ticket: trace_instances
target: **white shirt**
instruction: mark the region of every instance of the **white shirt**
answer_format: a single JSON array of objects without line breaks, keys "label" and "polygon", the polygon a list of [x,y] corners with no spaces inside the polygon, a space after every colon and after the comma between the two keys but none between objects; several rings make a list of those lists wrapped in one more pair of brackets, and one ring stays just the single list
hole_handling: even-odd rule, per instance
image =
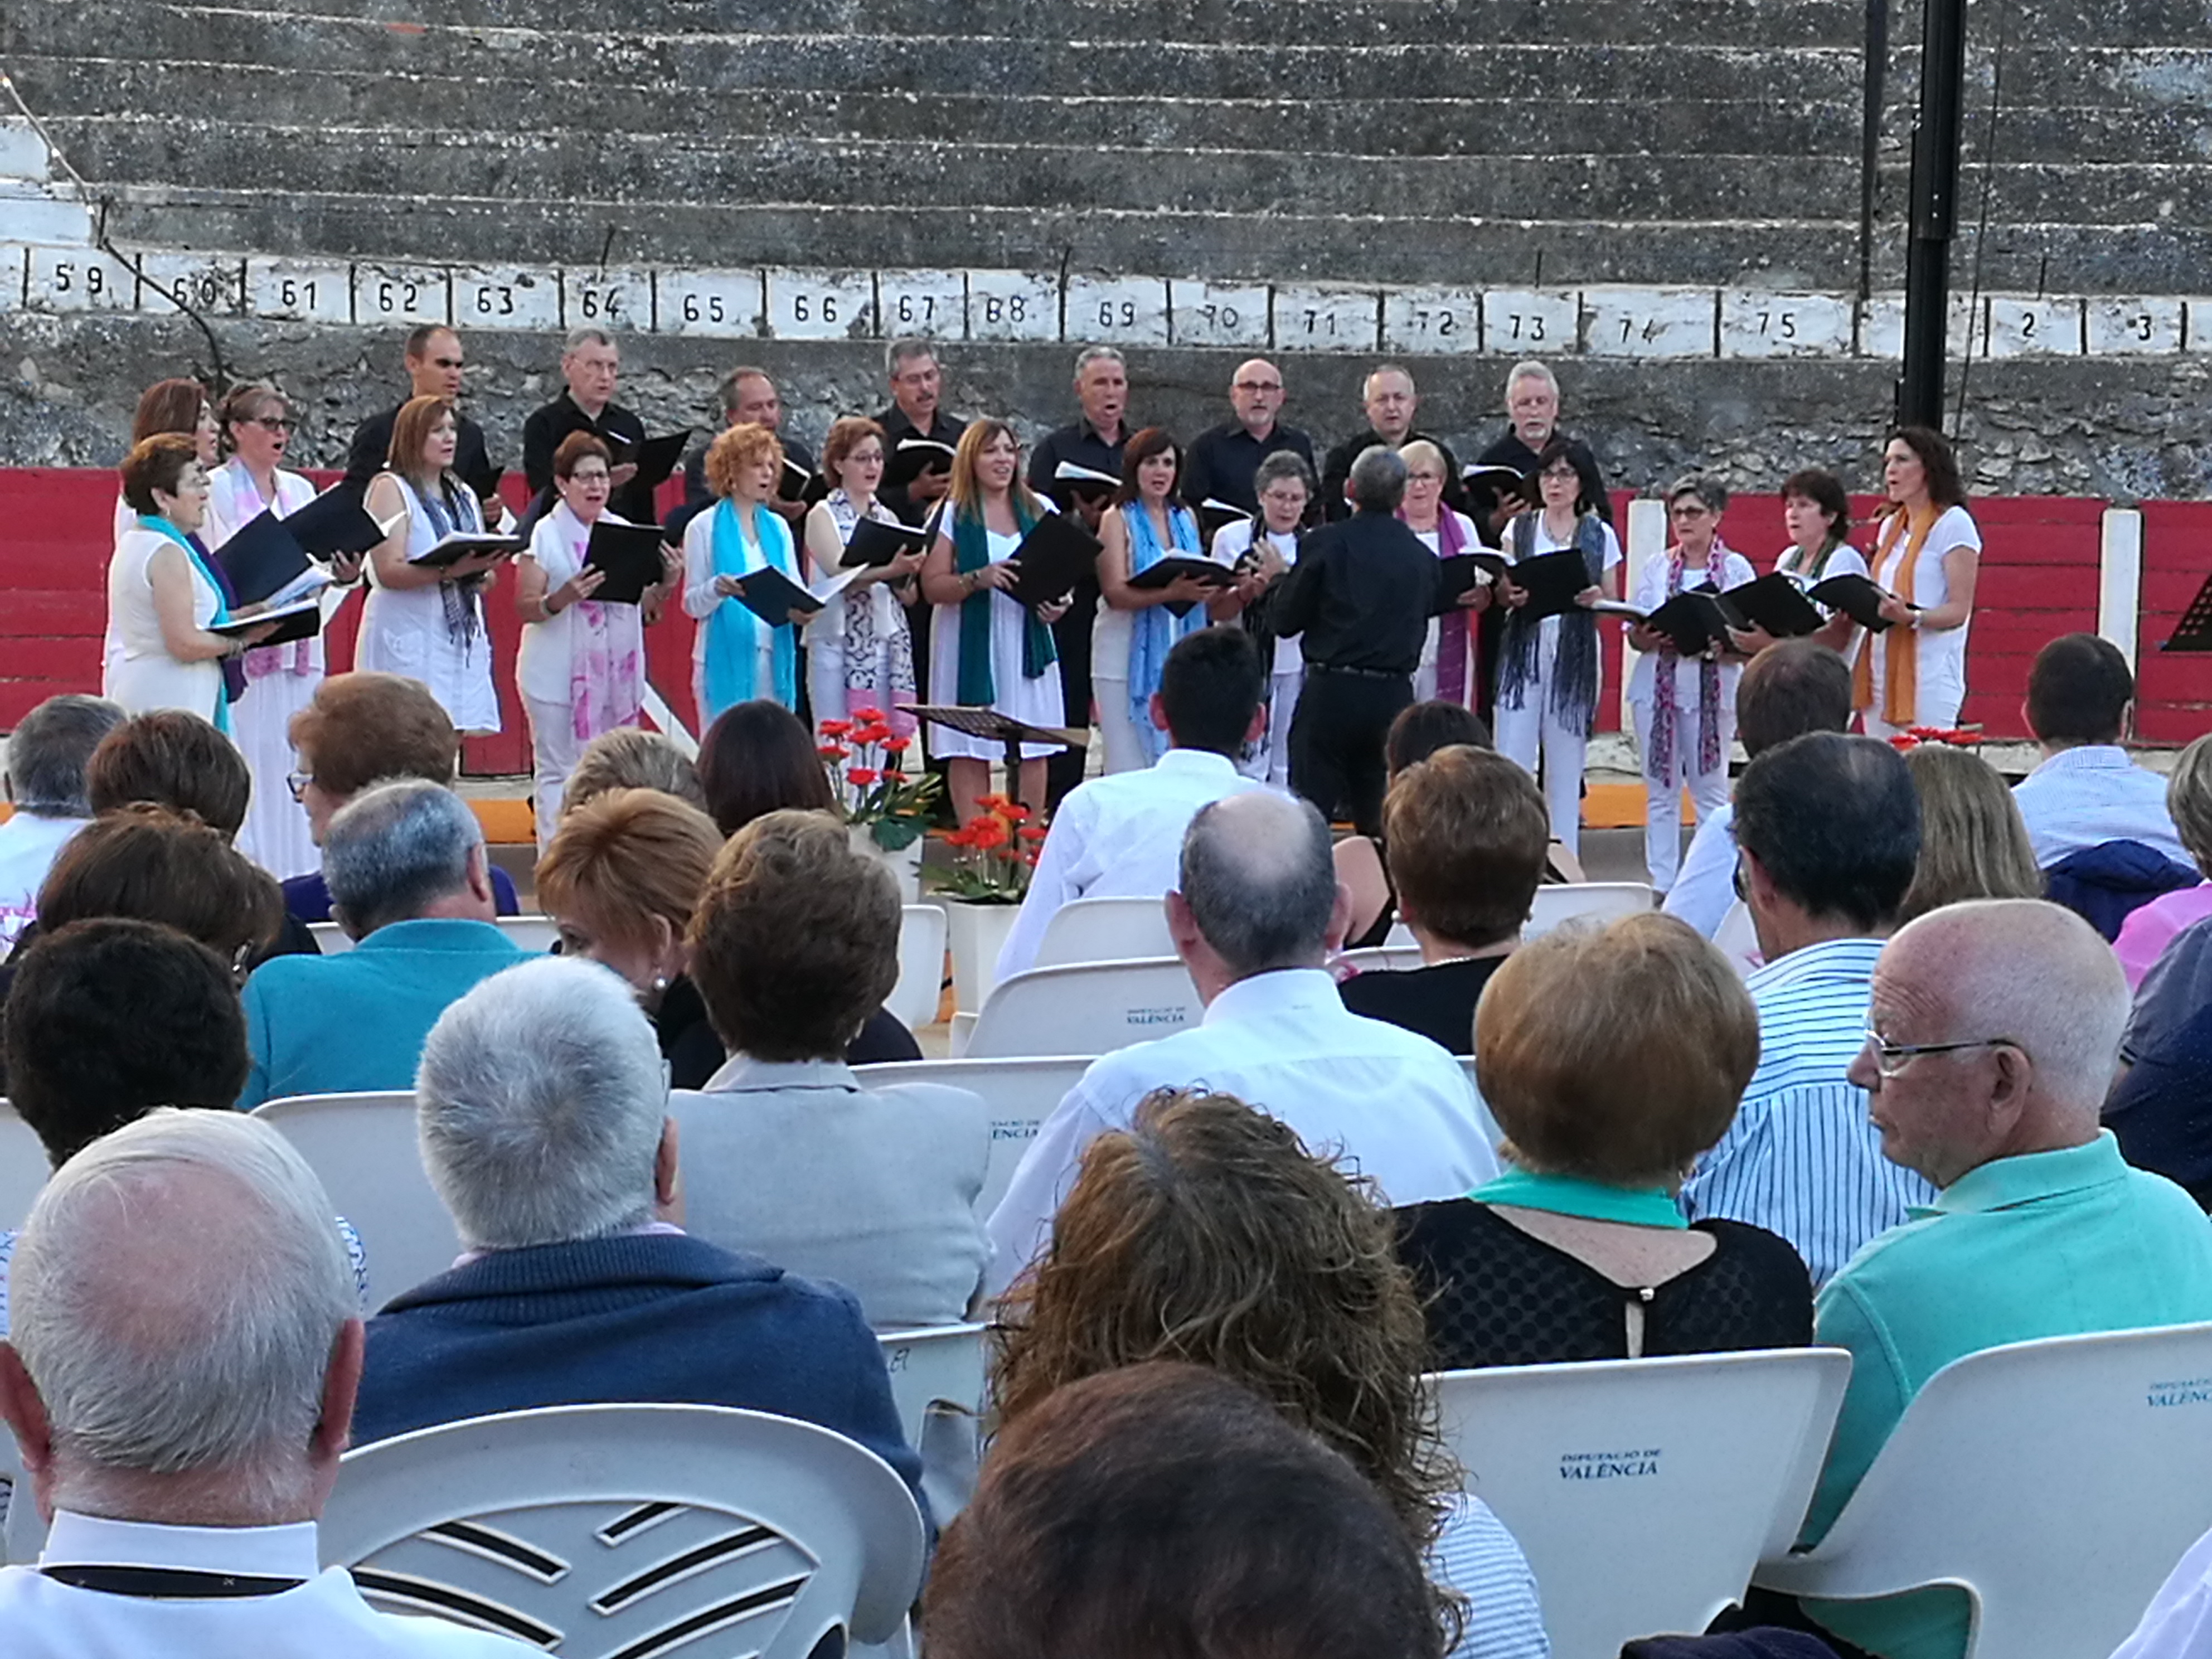
[{"label": "white shirt", "polygon": [[1714,938],[1735,899],[1734,887],[1737,850],[1732,834],[1733,801],[1723,804],[1699,823],[1674,884],[1666,896],[1662,911],[1687,923],[1709,939]]},{"label": "white shirt", "polygon": [[1023,904],[997,961],[999,980],[1032,968],[1053,914],[1067,902],[1084,897],[1158,897],[1176,886],[1182,839],[1191,820],[1203,807],[1225,797],[1262,786],[1238,773],[1231,760],[1211,751],[1175,747],[1150,768],[1092,779],[1070,793],[1054,815]]},{"label": "white shirt", "polygon": [[2166,858],[2194,870],[2194,860],[2180,842],[2166,808],[2166,778],[2131,762],[2122,747],[2108,744],[2085,744],[2061,750],[2045,758],[2013,789],[2013,798],[2025,822],[2039,866],[2047,868],[2072,853],[2110,841],[2131,840],[2148,845]]},{"label": "white shirt", "polygon": [[1373,1176],[1393,1206],[1460,1196],[1498,1172],[1497,1159],[1483,1128],[1472,1084],[1458,1060],[1425,1037],[1346,1011],[1328,974],[1316,968],[1266,972],[1235,983],[1212,1000],[1199,1025],[1098,1058],[1042,1125],[988,1224],[994,1255],[984,1282],[989,1296],[998,1297],[1048,1240],[1054,1215],[1072,1185],[1085,1148],[1101,1133],[1127,1128],[1141,1100],[1160,1087],[1197,1087],[1231,1094],[1291,1127],[1316,1155],[1344,1157],[1346,1172]]},{"label": "white shirt", "polygon": [[2206,1534],[2190,1548],[2160,1589],[2132,1633],[2112,1655],[2111,1659],[2212,1659],[2212,1533]]},{"label": "white shirt", "polygon": [[[1949,599],[1948,574],[1943,561],[1949,552],[1963,547],[1978,554],[1982,545],[1978,526],[1963,506],[1948,507],[1931,527],[1917,560],[1907,571],[1898,550],[1909,541],[1909,532],[1901,531],[1881,571],[1874,570],[1875,555],[1867,556],[1871,576],[1895,594],[1924,611],[1942,607]],[[1917,684],[1923,695],[1933,692],[1938,707],[1963,695],[1970,620],[1954,629],[1914,629]],[[1868,635],[1873,684],[1877,690],[1873,711],[1879,716],[1887,684],[1887,646],[1895,630]]]},{"label": "white shirt", "polygon": [[[1663,554],[1647,561],[1637,570],[1635,586],[1628,601],[1647,616],[1674,596],[1669,591],[1670,560]],[[1649,702],[1656,697],[1656,678],[1661,668],[1661,653],[1638,653],[1631,675],[1628,696],[1632,702]],[[1674,676],[1678,708],[1696,709],[1699,667],[1697,659],[1669,658],[1668,665]],[[1731,550],[1723,551],[1722,592],[1754,580],[1757,574],[1747,559]],[[1721,670],[1721,700],[1724,708],[1732,708],[1742,667],[1740,663],[1725,662]],[[1679,592],[1708,586],[1704,563],[1685,565]]]},{"label": "white shirt", "polygon": [[[1262,535],[1287,565],[1296,566],[1300,539],[1297,532],[1279,532],[1261,530],[1260,520],[1246,519],[1226,524],[1215,532],[1209,554],[1215,562],[1233,567],[1254,546],[1255,536]],[[1271,674],[1277,676],[1299,676],[1304,672],[1304,656],[1297,635],[1276,638]]]},{"label": "white shirt", "polygon": [[0,827],[0,956],[13,947],[19,934],[35,916],[38,894],[61,848],[91,820],[84,817],[48,816],[20,808]]},{"label": "white shirt", "polygon": [[385,1614],[369,1607],[343,1568],[319,1569],[316,1527],[311,1522],[245,1529],[176,1527],[94,1518],[58,1510],[40,1561],[43,1565],[106,1565],[162,1567],[305,1580],[298,1587],[273,1595],[203,1600],[161,1600],[75,1588],[25,1565],[0,1569],[0,1652],[13,1659],[240,1659],[252,1655],[313,1655],[318,1659],[517,1659],[538,1649],[435,1619]]}]

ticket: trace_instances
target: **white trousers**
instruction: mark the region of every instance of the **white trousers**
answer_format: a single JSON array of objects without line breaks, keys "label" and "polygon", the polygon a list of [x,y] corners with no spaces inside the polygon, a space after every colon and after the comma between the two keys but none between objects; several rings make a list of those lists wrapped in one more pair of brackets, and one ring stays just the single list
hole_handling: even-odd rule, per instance
[{"label": "white trousers", "polygon": [[1290,763],[1289,733],[1304,678],[1303,669],[1273,675],[1270,679],[1267,727],[1254,752],[1238,763],[1238,769],[1245,776],[1285,789],[1288,787]]},{"label": "white trousers", "polygon": [[1735,708],[1726,702],[1717,712],[1720,727],[1720,762],[1710,773],[1698,770],[1699,714],[1694,697],[1676,708],[1673,763],[1667,776],[1657,775],[1651,763],[1655,711],[1652,702],[1638,699],[1631,705],[1647,790],[1646,858],[1649,878],[1655,890],[1662,895],[1671,888],[1680,867],[1682,849],[1680,799],[1683,788],[1688,789],[1700,824],[1727,803],[1729,796],[1727,758],[1735,732]]},{"label": "white trousers", "polygon": [[1562,722],[1548,706],[1549,663],[1547,659],[1525,689],[1523,707],[1512,709],[1501,700],[1495,708],[1494,739],[1498,750],[1535,776],[1540,775],[1548,805],[1553,836],[1578,858],[1582,786],[1587,748],[1586,734]]},{"label": "white trousers", "polygon": [[1098,711],[1098,726],[1104,746],[1103,772],[1109,774],[1146,769],[1152,762],[1130,712],[1128,680],[1094,678],[1093,691]]},{"label": "white trousers", "polygon": [[532,744],[536,840],[541,855],[557,829],[563,792],[586,745],[574,736],[574,715],[568,704],[525,697],[524,701]]}]

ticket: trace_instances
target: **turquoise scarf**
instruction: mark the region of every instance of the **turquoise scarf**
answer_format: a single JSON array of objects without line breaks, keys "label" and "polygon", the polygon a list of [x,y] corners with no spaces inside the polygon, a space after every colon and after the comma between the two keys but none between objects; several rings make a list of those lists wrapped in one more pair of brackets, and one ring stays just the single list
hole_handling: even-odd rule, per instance
[{"label": "turquoise scarf", "polygon": [[1599,1221],[1681,1231],[1688,1226],[1674,1196],[1662,1190],[1626,1188],[1576,1177],[1516,1169],[1475,1188],[1468,1196],[1480,1203],[1514,1206]]},{"label": "turquoise scarf", "polygon": [[[1206,625],[1208,618],[1202,605],[1177,619],[1164,606],[1156,605],[1133,612],[1127,677],[1129,718],[1150,763],[1157,762],[1168,746],[1168,735],[1155,726],[1151,716],[1151,697],[1158,689],[1166,656],[1176,641]],[[1152,518],[1141,501],[1130,501],[1121,507],[1123,523],[1127,529],[1131,577],[1136,576],[1169,554],[1160,543]],[[1170,503],[1170,516],[1174,552],[1188,556],[1202,556],[1196,520],[1188,507]]]},{"label": "turquoise scarf", "polygon": [[[761,621],[743,602],[732,597],[718,605],[708,619],[704,676],[708,708],[701,711],[702,726],[728,707],[763,695],[755,683]],[[717,575],[747,575],[741,527],[734,502],[726,497],[714,508],[710,527],[714,570]],[[797,582],[789,532],[780,518],[757,502],[753,508],[753,532],[764,564]],[[795,626],[788,623],[775,629],[771,649],[774,699],[789,709],[797,707],[797,647]]]},{"label": "turquoise scarf", "polygon": [[[963,705],[988,707],[996,703],[997,693],[992,657],[992,611],[995,589],[982,586],[959,604],[957,700]],[[990,563],[988,531],[981,516],[955,514],[951,520],[955,573],[963,574],[981,569]],[[1056,648],[1049,629],[1025,607],[1022,672],[1025,678],[1036,678],[1056,662]],[[1011,496],[1019,533],[1025,536],[1038,520],[1028,509],[1018,489]]]},{"label": "turquoise scarf", "polygon": [[[216,607],[210,623],[219,625],[232,620],[224,590],[191,539],[170,520],[160,514],[140,514],[140,526],[169,539],[183,550],[198,575],[216,596]],[[228,735],[232,730],[227,688],[221,685],[219,675],[219,690],[211,720],[219,730]]]}]

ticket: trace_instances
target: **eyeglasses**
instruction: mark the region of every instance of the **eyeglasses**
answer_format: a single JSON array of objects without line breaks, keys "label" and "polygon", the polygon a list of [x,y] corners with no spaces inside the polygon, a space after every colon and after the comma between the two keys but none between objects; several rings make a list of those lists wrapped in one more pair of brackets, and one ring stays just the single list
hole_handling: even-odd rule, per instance
[{"label": "eyeglasses", "polygon": [[295,770],[289,774],[286,780],[288,788],[295,803],[303,803],[305,789],[314,781],[312,774]]},{"label": "eyeglasses", "polygon": [[1264,382],[1240,380],[1234,383],[1233,389],[1246,392],[1279,392],[1284,389],[1282,382]]},{"label": "eyeglasses", "polygon": [[250,422],[272,433],[289,433],[296,429],[296,422],[292,418],[264,416],[253,417]]},{"label": "eyeglasses", "polygon": [[1925,1054],[1950,1053],[1997,1047],[2012,1047],[2025,1054],[2027,1049],[2014,1039],[2002,1037],[1925,1044],[1907,1044],[1893,1042],[1883,1037],[1869,1023],[1864,1030],[1865,1046],[1875,1053],[1877,1072],[1887,1079],[1899,1076],[1912,1059]]}]

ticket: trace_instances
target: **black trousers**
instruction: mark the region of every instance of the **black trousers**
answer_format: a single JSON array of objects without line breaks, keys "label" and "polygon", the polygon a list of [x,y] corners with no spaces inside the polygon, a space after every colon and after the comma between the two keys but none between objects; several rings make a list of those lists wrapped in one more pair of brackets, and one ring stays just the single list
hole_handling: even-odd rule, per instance
[{"label": "black trousers", "polygon": [[1340,810],[1347,811],[1357,831],[1379,842],[1381,811],[1386,787],[1385,740],[1391,721],[1413,701],[1410,675],[1383,678],[1335,673],[1310,668],[1290,729],[1291,787],[1333,820]]},{"label": "black trousers", "polygon": [[[1091,635],[1101,596],[1096,579],[1085,579],[1076,586],[1069,609],[1052,627],[1064,700],[1063,724],[1079,732],[1089,726],[1092,692],[1091,672]],[[1069,747],[1047,758],[1047,810],[1055,810],[1064,796],[1084,781],[1086,750]]]}]

